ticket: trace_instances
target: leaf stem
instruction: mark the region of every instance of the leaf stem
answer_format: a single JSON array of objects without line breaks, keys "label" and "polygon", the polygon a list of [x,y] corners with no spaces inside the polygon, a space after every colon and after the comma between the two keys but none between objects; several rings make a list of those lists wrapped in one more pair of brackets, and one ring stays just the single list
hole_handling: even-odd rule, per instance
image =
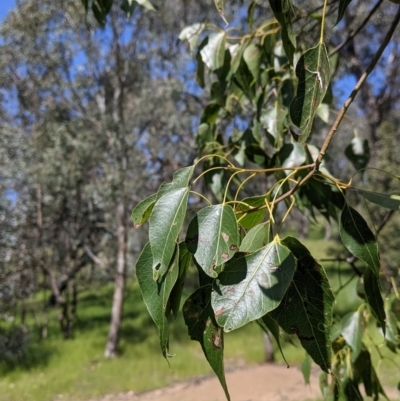
[{"label": "leaf stem", "polygon": [[324,41],[324,29],[325,21],[326,9],[328,0],[324,0],[323,12],[322,13],[321,30],[320,39],[320,43],[321,45]]}]

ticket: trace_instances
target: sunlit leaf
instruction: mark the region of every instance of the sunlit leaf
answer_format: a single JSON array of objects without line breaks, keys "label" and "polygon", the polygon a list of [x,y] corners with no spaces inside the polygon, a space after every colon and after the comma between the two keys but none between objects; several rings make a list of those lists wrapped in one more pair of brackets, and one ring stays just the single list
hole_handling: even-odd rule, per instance
[{"label": "sunlit leaf", "polygon": [[[251,211],[254,209],[264,206],[266,201],[266,196],[257,196],[255,197],[244,198],[241,203],[237,205],[236,210],[238,218],[238,222],[243,228],[248,229],[254,227],[259,224],[264,220],[266,213],[266,209],[264,208],[259,210]],[[239,212],[248,212],[246,213],[237,213]]]},{"label": "sunlit leaf", "polygon": [[156,199],[157,194],[153,194],[137,204],[137,206],[133,209],[131,217],[132,220],[135,228],[138,228],[148,220],[152,212]]},{"label": "sunlit leaf", "polygon": [[275,140],[275,143],[284,130],[286,118],[288,111],[285,107],[280,106],[278,102],[275,102],[274,105],[263,111],[261,116],[260,121],[262,125]]},{"label": "sunlit leaf", "polygon": [[133,0],[135,1],[140,5],[144,7],[149,10],[154,11],[155,11],[155,9],[154,7],[149,0]]},{"label": "sunlit leaf", "polygon": [[346,342],[352,349],[352,361],[355,361],[361,351],[363,333],[365,329],[365,322],[362,315],[363,314],[358,311],[347,314],[343,317],[341,321],[341,333]]},{"label": "sunlit leaf", "polygon": [[169,355],[169,337],[168,320],[166,313],[169,297],[171,292],[178,277],[179,250],[177,246],[173,260],[164,276],[157,282],[153,280],[153,271],[152,273],[153,259],[150,245],[148,242],[143,249],[136,263],[136,273],[144,301],[149,312],[152,318],[159,330],[159,339],[162,352],[166,359]]},{"label": "sunlit leaf", "polygon": [[200,52],[202,59],[209,69],[213,71],[216,70],[224,65],[225,51],[225,32],[221,32],[219,33],[214,33],[209,36],[208,43],[204,46]]},{"label": "sunlit leaf", "polygon": [[380,287],[379,278],[374,274],[370,268],[365,269],[364,276],[363,275],[365,293],[368,304],[369,304],[383,331],[385,334],[386,326],[386,319],[383,300]]},{"label": "sunlit leaf", "polygon": [[235,215],[230,205],[221,205],[209,206],[199,211],[188,227],[186,238],[187,249],[193,254],[197,262],[210,277],[216,277],[217,275],[215,268],[230,260],[239,248],[240,241],[237,223]]},{"label": "sunlit leaf", "polygon": [[187,40],[189,44],[191,54],[193,54],[198,42],[199,36],[201,33],[205,28],[205,24],[201,23],[197,23],[190,26],[186,27],[180,32],[179,37],[180,40]]},{"label": "sunlit leaf", "polygon": [[360,170],[366,167],[369,161],[370,157],[370,153],[368,141],[366,139],[362,139],[358,137],[354,137],[349,145],[345,149],[345,155],[350,161],[353,165],[356,170]]},{"label": "sunlit leaf", "polygon": [[[181,299],[186,277],[187,271],[189,267],[190,263],[192,259],[192,255],[187,249],[185,241],[179,244],[179,274],[176,282],[171,292],[170,297],[169,307],[172,314],[176,319],[180,307]],[[167,311],[167,317],[169,314],[167,309]]]},{"label": "sunlit leaf", "polygon": [[211,306],[211,284],[198,289],[188,298],[183,306],[183,314],[188,330],[191,339],[200,342],[202,348],[207,360],[217,376],[224,390],[226,396],[229,401],[230,399],[225,379],[223,358],[224,346],[224,335],[223,331],[218,325],[215,320],[214,312]]},{"label": "sunlit leaf", "polygon": [[249,44],[251,45],[247,46],[243,54],[243,58],[255,80],[258,80],[260,73],[261,52],[259,48],[259,47],[254,44]]},{"label": "sunlit leaf", "polygon": [[185,187],[169,191],[158,199],[154,207],[149,223],[149,237],[153,259],[153,269],[154,281],[163,275],[166,271],[172,258],[177,239],[185,217],[189,193],[189,188]]},{"label": "sunlit leaf", "polygon": [[239,249],[240,253],[241,252],[251,253],[256,251],[263,247],[272,241],[273,237],[271,225],[269,221],[268,222],[257,225],[250,230],[243,239]]},{"label": "sunlit leaf", "polygon": [[[289,144],[285,144],[279,151],[277,156],[279,159],[282,167],[297,167],[303,165],[306,160],[306,153],[305,149],[303,145],[298,143],[291,143]],[[286,174],[288,174],[292,171],[287,169]]]},{"label": "sunlit leaf", "polygon": [[376,276],[379,276],[380,264],[380,260],[377,242],[374,235],[361,215],[347,204],[346,203],[341,214],[339,228],[342,241],[346,248],[355,256],[363,261],[369,266]]},{"label": "sunlit leaf", "polygon": [[329,105],[325,103],[321,103],[317,109],[317,110],[316,114],[320,117],[322,121],[328,124],[329,122]]},{"label": "sunlit leaf", "polygon": [[165,182],[161,184],[157,192],[157,201],[162,196],[168,193],[177,189],[189,187],[188,186],[194,170],[194,166],[189,166],[178,170],[173,174],[173,178],[172,182],[168,183]]},{"label": "sunlit leaf", "polygon": [[332,308],[334,297],[325,272],[312,256],[306,247],[293,237],[288,237],[281,241],[293,254],[297,260],[297,268],[292,283],[278,308],[271,312],[271,315],[288,334],[296,334],[304,348],[312,358],[325,372],[329,372],[331,361],[331,347],[330,332],[332,321]]},{"label": "sunlit leaf", "polygon": [[278,306],[285,294],[292,280],[296,266],[296,262],[291,252],[284,246],[276,242],[272,242],[253,254],[240,256],[227,263],[215,282],[212,298],[212,304],[218,324],[223,327],[226,332],[239,328],[249,322],[260,318]]},{"label": "sunlit leaf", "polygon": [[315,47],[308,50],[301,56],[296,66],[296,75],[298,79],[298,83],[296,95],[290,106],[290,115],[293,123],[301,129],[301,133],[298,138],[299,142],[305,142],[310,134],[316,112],[325,95],[329,84],[330,74],[330,67],[325,44],[321,43]]}]

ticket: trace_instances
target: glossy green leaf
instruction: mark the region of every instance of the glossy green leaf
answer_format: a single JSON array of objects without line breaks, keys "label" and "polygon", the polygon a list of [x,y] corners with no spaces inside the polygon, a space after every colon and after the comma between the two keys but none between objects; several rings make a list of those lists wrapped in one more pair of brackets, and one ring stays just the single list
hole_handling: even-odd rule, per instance
[{"label": "glossy green leaf", "polygon": [[164,276],[158,282],[154,281],[152,272],[153,260],[150,243],[147,243],[143,249],[136,263],[136,273],[144,301],[149,312],[152,318],[159,330],[159,339],[162,352],[166,359],[169,355],[169,338],[168,319],[166,314],[169,297],[172,290],[178,277],[179,250],[177,246],[173,260]]},{"label": "glossy green leaf", "polygon": [[268,222],[260,224],[252,228],[246,235],[243,239],[239,249],[240,252],[252,253],[258,250],[266,245],[271,242],[273,238],[272,228],[269,220]]},{"label": "glossy green leaf", "polygon": [[352,349],[352,361],[355,361],[361,351],[363,334],[365,327],[365,322],[361,313],[358,311],[347,314],[343,317],[341,321],[341,333],[346,342]]},{"label": "glossy green leaf", "polygon": [[[180,307],[182,294],[185,282],[187,271],[189,267],[190,263],[192,259],[192,255],[187,249],[185,241],[179,244],[179,274],[176,282],[171,292],[169,305],[170,311],[175,318],[177,317]],[[169,315],[167,310],[167,316]]]},{"label": "glossy green leaf", "polygon": [[324,97],[329,84],[330,74],[330,66],[326,48],[324,42],[306,51],[299,60],[296,66],[296,75],[298,79],[298,83],[296,95],[290,106],[290,115],[293,123],[301,129],[301,133],[298,138],[299,142],[305,142],[310,134],[316,112]]},{"label": "glossy green leaf", "polygon": [[285,294],[292,280],[296,266],[296,261],[291,252],[284,246],[276,242],[272,242],[253,254],[240,256],[227,263],[215,282],[212,298],[212,304],[218,324],[223,327],[226,332],[236,329],[252,321],[260,318],[278,306]]},{"label": "glossy green leaf", "polygon": [[339,0],[338,16],[336,22],[337,25],[341,20],[343,17],[346,10],[348,6],[352,0]]},{"label": "glossy green leaf", "polygon": [[291,64],[293,64],[293,58],[296,48],[296,39],[293,33],[291,19],[290,14],[292,6],[290,0],[269,0],[270,5],[277,20],[281,26],[281,33],[283,46],[288,59]]},{"label": "glossy green leaf", "polygon": [[374,274],[370,268],[367,268],[364,273],[364,278],[363,276],[365,293],[368,304],[369,304],[383,331],[385,334],[386,326],[386,319],[383,299],[381,294],[381,290],[379,281],[379,277]]},{"label": "glossy green leaf", "polygon": [[178,170],[173,174],[173,178],[172,182],[168,183],[165,182],[161,184],[157,192],[156,200],[160,199],[164,195],[177,189],[189,187],[189,183],[194,171],[194,166],[189,166]]},{"label": "glossy green leaf", "polygon": [[240,240],[236,218],[234,213],[230,205],[221,205],[209,206],[199,211],[188,227],[186,238],[186,242],[188,250],[193,253],[197,263],[201,266],[205,273],[211,277],[216,277],[217,275],[215,268],[230,260],[238,249],[240,244]]},{"label": "glossy green leaf", "polygon": [[243,54],[243,58],[246,63],[249,70],[253,76],[256,81],[258,80],[260,73],[261,52],[258,46],[254,44],[249,44],[251,45],[247,46]]},{"label": "glossy green leaf", "polygon": [[390,195],[373,192],[355,188],[348,188],[359,193],[366,199],[371,202],[378,205],[391,210],[400,210],[400,195]]},{"label": "glossy green leaf", "polygon": [[215,320],[214,312],[212,309],[210,300],[211,296],[211,284],[198,289],[188,298],[183,307],[183,314],[188,330],[191,339],[200,342],[202,348],[207,360],[217,376],[224,390],[226,396],[229,401],[230,399],[225,379],[223,358],[224,346],[224,335],[223,331],[218,325]]},{"label": "glossy green leaf", "polygon": [[185,187],[169,191],[158,199],[154,207],[149,223],[149,237],[153,259],[153,272],[154,280],[156,280],[166,272],[173,255],[177,239],[185,217],[189,193],[189,188]]},{"label": "glossy green leaf", "polygon": [[208,42],[202,49],[200,52],[202,59],[205,64],[210,70],[214,71],[220,68],[224,65],[225,51],[225,46],[226,42],[225,37],[225,32],[221,32],[219,33],[211,34],[209,37]]},{"label": "glossy green leaf", "polygon": [[153,194],[137,204],[135,208],[133,209],[131,217],[132,220],[135,228],[138,228],[147,221],[150,217],[156,200],[157,194]]},{"label": "glossy green leaf", "polygon": [[196,23],[192,25],[187,27],[186,27],[180,32],[179,36],[179,40],[187,40],[189,44],[191,54],[193,54],[198,42],[199,36],[205,28],[205,24],[201,23]]},{"label": "glossy green leaf", "polygon": [[363,261],[369,266],[376,276],[379,276],[380,264],[380,260],[377,242],[374,235],[361,215],[347,204],[346,203],[340,217],[339,231],[342,241],[346,248],[355,256]]},{"label": "glossy green leaf", "polygon": [[332,323],[332,308],[334,297],[325,272],[312,256],[306,247],[293,237],[286,237],[282,242],[293,254],[297,260],[297,269],[292,282],[284,298],[278,308],[271,312],[271,315],[288,334],[296,334],[304,348],[312,358],[325,372],[329,372],[331,361],[331,348],[330,331]]},{"label": "glossy green leaf", "polygon": [[[251,211],[260,207],[265,206],[266,198],[265,196],[257,196],[255,197],[244,198],[241,203],[237,205],[236,209],[238,220],[238,222],[243,228],[248,229],[253,227],[260,223],[264,220],[266,213],[266,209]],[[242,212],[244,213],[237,213]]]},{"label": "glossy green leaf", "polygon": [[284,355],[280,342],[280,329],[278,323],[269,315],[271,314],[266,314],[261,318],[257,320],[257,322],[263,330],[264,331],[268,333],[269,332],[271,333],[276,341],[277,344],[283,359],[287,365],[288,368],[290,366],[289,365]]},{"label": "glossy green leaf", "polygon": [[352,164],[356,170],[360,170],[366,167],[369,161],[370,157],[370,151],[368,142],[366,139],[362,139],[358,137],[354,137],[349,145],[345,149],[345,154]]}]

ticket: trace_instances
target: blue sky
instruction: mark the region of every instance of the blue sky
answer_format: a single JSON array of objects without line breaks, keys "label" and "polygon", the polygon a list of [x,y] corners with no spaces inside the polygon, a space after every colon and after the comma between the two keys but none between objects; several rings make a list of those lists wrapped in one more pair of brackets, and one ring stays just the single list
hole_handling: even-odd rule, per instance
[{"label": "blue sky", "polygon": [[0,11],[0,20],[1,22],[11,9],[15,7],[15,0],[1,0]]}]

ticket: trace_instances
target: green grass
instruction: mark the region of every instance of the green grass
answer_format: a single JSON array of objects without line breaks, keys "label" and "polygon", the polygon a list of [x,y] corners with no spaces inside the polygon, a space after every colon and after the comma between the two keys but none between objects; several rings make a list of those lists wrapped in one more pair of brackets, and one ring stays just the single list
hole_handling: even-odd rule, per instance
[{"label": "green grass", "polygon": [[[104,360],[103,353],[108,331],[113,285],[106,285],[79,294],[78,318],[74,328],[74,337],[66,342],[62,339],[56,318],[58,311],[53,309],[49,317],[49,337],[45,340],[31,339],[28,351],[23,359],[13,365],[0,363],[0,392],[2,401],[48,401],[60,398],[64,400],[82,400],[110,393],[133,391],[144,391],[168,385],[178,380],[213,373],[202,353],[200,345],[188,338],[186,327],[181,316],[171,325],[170,352],[176,355],[170,360],[171,369],[163,358],[159,347],[157,330],[146,310],[136,281],[132,280],[128,285],[124,311],[124,317],[120,343],[121,355],[113,360]],[[264,350],[261,330],[256,323],[251,323],[243,328],[228,334],[225,340],[225,357],[227,367],[232,366],[239,361],[250,363],[261,363],[264,359]],[[334,313],[345,314],[362,301],[352,296],[357,280],[353,281],[338,296],[343,297],[344,305],[336,304]],[[334,289],[352,275],[351,271],[343,266],[339,272],[336,264],[324,263]],[[304,358],[304,350],[295,342],[284,344],[284,353],[290,364],[300,364]],[[325,247],[336,244],[318,240],[302,240],[316,258],[325,258]],[[38,303],[41,295],[30,302],[31,307]],[[275,355],[278,362],[283,362],[277,349]],[[390,372],[384,364],[381,369],[382,373]]]}]

